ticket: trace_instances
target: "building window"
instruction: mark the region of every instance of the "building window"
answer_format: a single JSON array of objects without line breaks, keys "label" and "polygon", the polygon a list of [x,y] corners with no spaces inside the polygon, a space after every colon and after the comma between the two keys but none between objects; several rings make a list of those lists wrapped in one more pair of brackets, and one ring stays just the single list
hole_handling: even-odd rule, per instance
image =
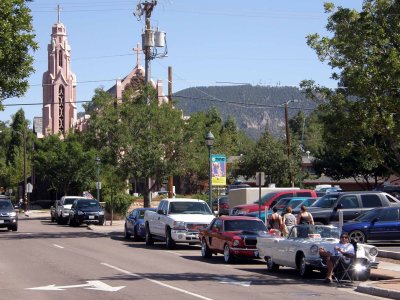
[{"label": "building window", "polygon": [[65,91],[64,86],[60,86],[59,89],[58,102],[59,100],[59,121],[58,119],[59,127],[59,131],[63,133],[64,133],[64,114],[65,110],[64,106],[65,100]]},{"label": "building window", "polygon": [[58,65],[61,67],[63,67],[63,55],[62,50],[59,50],[58,61]]}]

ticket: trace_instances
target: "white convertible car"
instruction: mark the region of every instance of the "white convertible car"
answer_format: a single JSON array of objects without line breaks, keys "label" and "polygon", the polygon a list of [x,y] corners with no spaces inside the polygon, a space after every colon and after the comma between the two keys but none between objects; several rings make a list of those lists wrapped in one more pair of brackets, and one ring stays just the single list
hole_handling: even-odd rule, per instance
[{"label": "white convertible car", "polygon": [[[287,238],[277,236],[275,237],[257,237],[257,246],[260,257],[265,259],[269,271],[277,271],[280,265],[298,269],[301,276],[305,277],[313,270],[324,270],[326,267],[319,255],[319,248],[322,247],[334,254],[334,247],[339,241],[340,229],[332,226],[318,225],[297,225],[292,228]],[[379,250],[374,246],[363,244],[356,244],[356,260],[355,265],[358,272],[358,280],[365,280],[369,278],[371,268],[377,268],[376,258]]]}]

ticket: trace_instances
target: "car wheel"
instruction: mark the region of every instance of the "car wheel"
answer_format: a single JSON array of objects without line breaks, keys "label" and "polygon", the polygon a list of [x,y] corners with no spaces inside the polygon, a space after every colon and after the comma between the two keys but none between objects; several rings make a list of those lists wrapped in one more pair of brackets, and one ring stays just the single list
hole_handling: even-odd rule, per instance
[{"label": "car wheel", "polygon": [[13,231],[17,231],[18,229],[18,225],[16,224],[12,226],[11,229]]},{"label": "car wheel", "polygon": [[132,236],[131,235],[128,231],[126,225],[124,227],[124,238],[126,239],[128,239]]},{"label": "car wheel", "polygon": [[349,235],[351,241],[354,242],[362,243],[366,243],[367,241],[365,234],[362,231],[358,230],[353,230],[355,231],[351,231]]},{"label": "car wheel", "polygon": [[139,237],[137,231],[137,227],[135,226],[134,228],[132,237],[134,241],[138,241],[139,239]]},{"label": "car wheel", "polygon": [[73,225],[74,227],[74,224],[73,219],[72,221],[70,216],[67,221],[67,224],[72,227]]},{"label": "car wheel", "polygon": [[60,225],[62,224],[62,221],[60,217],[58,216],[57,215],[56,220],[57,224]]},{"label": "car wheel", "polygon": [[173,249],[175,247],[175,243],[171,236],[171,230],[172,229],[168,228],[166,230],[166,247],[169,249]]},{"label": "car wheel", "polygon": [[205,238],[202,239],[201,248],[201,253],[203,258],[210,258],[212,255],[212,253],[207,244]]},{"label": "car wheel", "polygon": [[150,232],[148,224],[146,224],[145,231],[145,244],[148,245],[153,245],[154,243],[154,241]]},{"label": "car wheel", "polygon": [[308,277],[311,271],[309,267],[306,263],[304,255],[302,254],[299,259],[298,265],[298,269],[300,276],[304,278]]},{"label": "car wheel", "polygon": [[234,260],[234,256],[232,255],[229,247],[228,244],[225,244],[224,249],[224,259],[225,263],[232,263]]},{"label": "car wheel", "polygon": [[274,263],[271,257],[265,257],[266,264],[267,266],[267,270],[273,272],[275,272],[279,270],[279,265]]}]

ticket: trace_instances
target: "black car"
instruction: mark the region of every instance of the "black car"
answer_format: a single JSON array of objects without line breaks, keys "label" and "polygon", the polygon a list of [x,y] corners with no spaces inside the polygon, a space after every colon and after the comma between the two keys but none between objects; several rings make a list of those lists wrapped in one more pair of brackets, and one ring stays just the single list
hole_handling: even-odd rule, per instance
[{"label": "black car", "polygon": [[18,229],[18,217],[16,212],[11,202],[11,200],[4,198],[0,200],[0,228],[7,228],[8,230],[17,231]]},{"label": "black car", "polygon": [[90,224],[104,225],[104,211],[101,206],[99,202],[95,199],[77,199],[73,203],[69,213],[68,225],[73,226],[79,226],[83,223]]}]

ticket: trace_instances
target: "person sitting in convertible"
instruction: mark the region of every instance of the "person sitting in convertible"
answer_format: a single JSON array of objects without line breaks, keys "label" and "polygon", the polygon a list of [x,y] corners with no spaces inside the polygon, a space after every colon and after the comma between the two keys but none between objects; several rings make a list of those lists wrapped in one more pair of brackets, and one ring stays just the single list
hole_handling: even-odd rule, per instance
[{"label": "person sitting in convertible", "polygon": [[320,256],[322,257],[327,266],[327,275],[324,281],[326,283],[331,283],[332,279],[333,268],[335,263],[338,259],[343,259],[346,264],[350,263],[352,258],[355,256],[355,252],[354,247],[350,242],[347,233],[342,233],[340,237],[339,243],[335,245],[335,253],[333,254],[323,248],[320,248],[319,251]]}]

